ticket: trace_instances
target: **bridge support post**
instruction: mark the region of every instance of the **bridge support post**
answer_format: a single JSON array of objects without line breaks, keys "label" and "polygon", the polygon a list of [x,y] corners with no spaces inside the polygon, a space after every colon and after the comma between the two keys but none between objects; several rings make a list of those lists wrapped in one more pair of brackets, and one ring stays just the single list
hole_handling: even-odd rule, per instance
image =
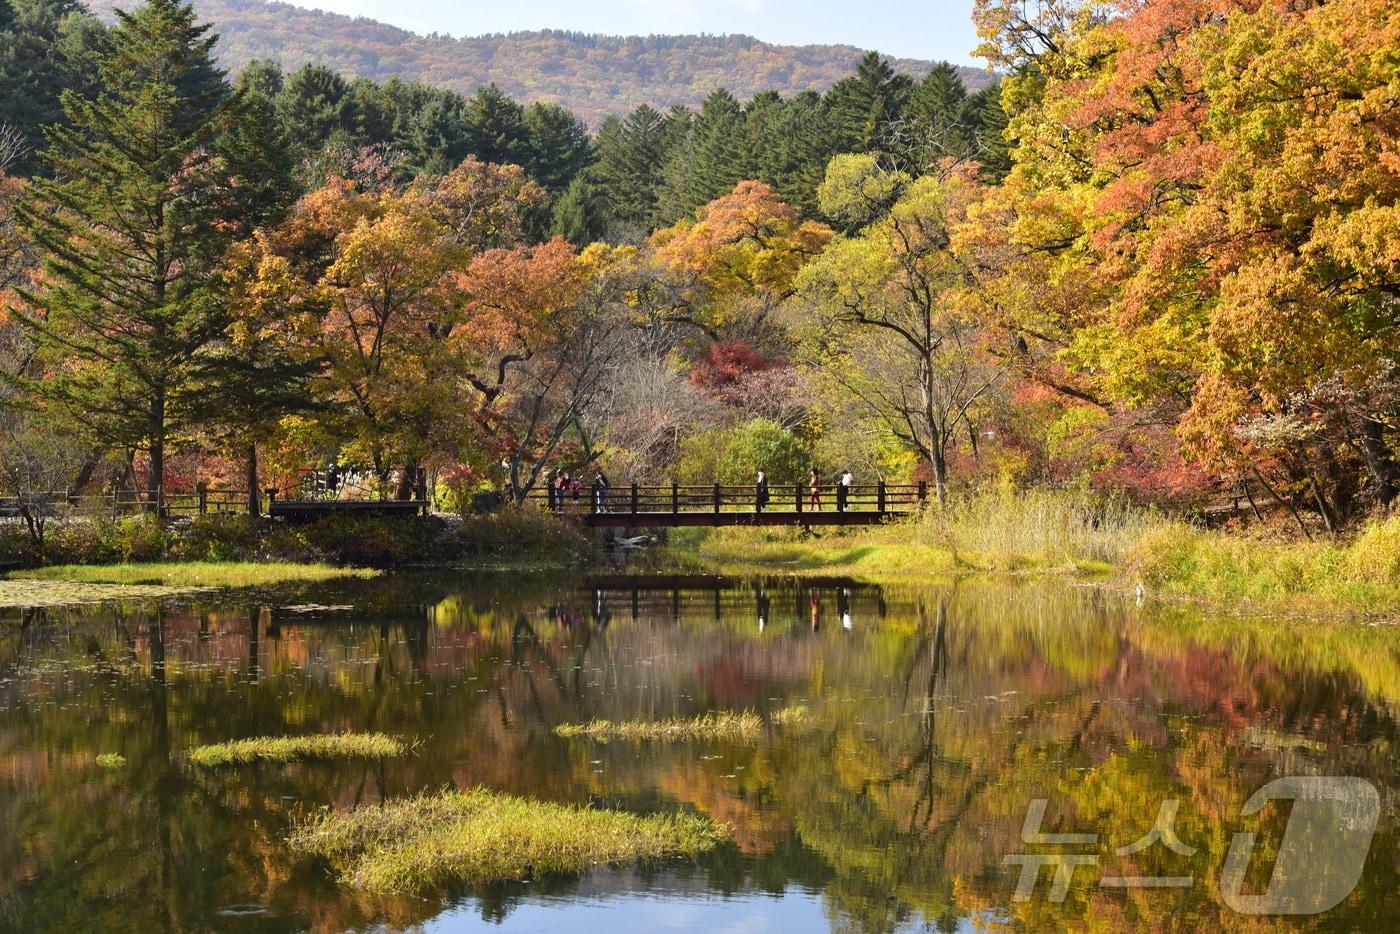
[{"label": "bridge support post", "polygon": [[717,516],[721,511],[722,492],[720,484],[716,483],[713,488],[713,506],[714,512]]},{"label": "bridge support post", "polygon": [[927,497],[927,481],[920,481],[918,484],[918,499],[920,504],[926,503]]},{"label": "bridge support post", "polygon": [[878,512],[883,515],[886,511],[887,502],[886,495],[886,483],[882,480],[878,482],[877,491]]},{"label": "bridge support post", "polygon": [[637,482],[632,482],[630,489],[630,505],[631,515],[636,516],[639,512],[639,488]]},{"label": "bridge support post", "polygon": [[678,515],[680,510],[679,503],[679,497],[678,484],[673,481],[671,485],[671,511],[673,515]]},{"label": "bridge support post", "polygon": [[798,483],[794,485],[795,501],[795,509],[797,513],[801,513],[803,510],[802,493],[802,485]]},{"label": "bridge support post", "polygon": [[196,486],[198,501],[198,512],[201,516],[207,513],[207,501],[208,487],[206,482],[200,481]]}]

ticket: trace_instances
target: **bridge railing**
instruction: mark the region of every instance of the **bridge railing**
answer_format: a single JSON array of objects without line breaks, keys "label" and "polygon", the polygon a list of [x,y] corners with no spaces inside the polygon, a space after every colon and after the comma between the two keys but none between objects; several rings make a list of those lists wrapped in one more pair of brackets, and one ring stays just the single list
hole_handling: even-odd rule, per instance
[{"label": "bridge railing", "polygon": [[822,484],[815,501],[808,483],[796,484],[769,484],[766,501],[760,505],[757,485],[689,484],[612,486],[603,490],[587,486],[576,493],[548,488],[533,490],[524,499],[528,505],[565,514],[584,515],[611,514],[658,515],[744,513],[780,513],[789,515],[816,512],[874,513],[895,515],[915,512],[927,497],[927,484],[854,484],[843,489],[837,484]]}]

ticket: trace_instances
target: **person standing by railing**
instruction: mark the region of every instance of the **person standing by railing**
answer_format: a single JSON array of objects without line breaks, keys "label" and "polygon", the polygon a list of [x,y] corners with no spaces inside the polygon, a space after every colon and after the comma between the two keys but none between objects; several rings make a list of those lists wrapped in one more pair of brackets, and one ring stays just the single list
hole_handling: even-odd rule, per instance
[{"label": "person standing by railing", "polygon": [[755,502],[756,512],[762,513],[766,507],[769,501],[769,483],[765,471],[760,469],[757,473],[757,478],[755,492]]},{"label": "person standing by railing", "polygon": [[566,496],[570,488],[570,478],[567,471],[561,471],[555,481],[554,488],[554,503],[555,511],[563,513],[564,509]]},{"label": "person standing by railing", "polygon": [[811,470],[809,478],[809,506],[812,511],[820,511],[822,507],[821,492],[821,480],[820,473],[814,466]]},{"label": "person standing by railing", "polygon": [[592,484],[594,500],[593,508],[595,512],[607,512],[608,494],[610,485],[605,475],[600,469],[596,474]]},{"label": "person standing by railing", "polygon": [[850,491],[853,483],[853,475],[848,468],[841,475],[838,481],[837,490],[837,508],[839,512],[845,512],[848,508]]}]

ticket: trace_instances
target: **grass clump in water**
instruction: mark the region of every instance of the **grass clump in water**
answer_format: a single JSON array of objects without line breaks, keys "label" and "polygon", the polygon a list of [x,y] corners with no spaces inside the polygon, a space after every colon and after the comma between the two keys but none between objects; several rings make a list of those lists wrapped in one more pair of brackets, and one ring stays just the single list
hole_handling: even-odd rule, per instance
[{"label": "grass clump in water", "polygon": [[647,816],[525,799],[477,788],[468,792],[447,791],[384,803],[347,812],[328,811],[297,825],[288,842],[294,851],[325,858],[339,871],[342,882],[357,889],[385,893],[414,893],[460,882],[487,882],[526,878],[544,874],[577,872],[596,865],[634,860],[697,855],[720,843],[728,829],[701,816],[684,814]]},{"label": "grass clump in water", "polygon": [[170,562],[103,565],[60,565],[14,573],[12,577],[21,579],[98,584],[159,585],[170,587],[251,587],[293,582],[315,582],[344,577],[371,577],[377,572],[365,569],[337,567],[328,564],[284,562]]},{"label": "grass clump in water", "polygon": [[260,737],[195,747],[190,754],[192,764],[207,767],[247,764],[257,761],[286,762],[308,759],[359,758],[397,758],[407,753],[407,747],[401,742],[383,734],[342,733],[291,737]]},{"label": "grass clump in water", "polygon": [[[669,718],[652,721],[621,721],[595,720],[580,724],[559,724],[553,731],[562,738],[582,737],[606,741],[610,739],[639,740],[745,740],[761,736],[766,722],[760,715],[752,711],[735,712],[722,711],[708,713],[692,718]],[[807,709],[801,706],[785,708],[773,714],[767,722],[774,725],[787,726],[805,719]]]},{"label": "grass clump in water", "polygon": [[118,753],[104,753],[98,755],[95,761],[98,766],[105,769],[120,769],[126,765],[126,761],[125,757]]}]

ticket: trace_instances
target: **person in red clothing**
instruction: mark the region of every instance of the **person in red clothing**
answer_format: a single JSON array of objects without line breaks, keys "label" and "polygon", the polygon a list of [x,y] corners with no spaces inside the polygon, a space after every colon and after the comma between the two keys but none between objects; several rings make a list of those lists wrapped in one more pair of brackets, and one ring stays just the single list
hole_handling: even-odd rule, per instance
[{"label": "person in red clothing", "polygon": [[811,471],[809,479],[809,506],[814,511],[820,511],[822,507],[821,492],[821,478],[818,470],[814,467]]}]

